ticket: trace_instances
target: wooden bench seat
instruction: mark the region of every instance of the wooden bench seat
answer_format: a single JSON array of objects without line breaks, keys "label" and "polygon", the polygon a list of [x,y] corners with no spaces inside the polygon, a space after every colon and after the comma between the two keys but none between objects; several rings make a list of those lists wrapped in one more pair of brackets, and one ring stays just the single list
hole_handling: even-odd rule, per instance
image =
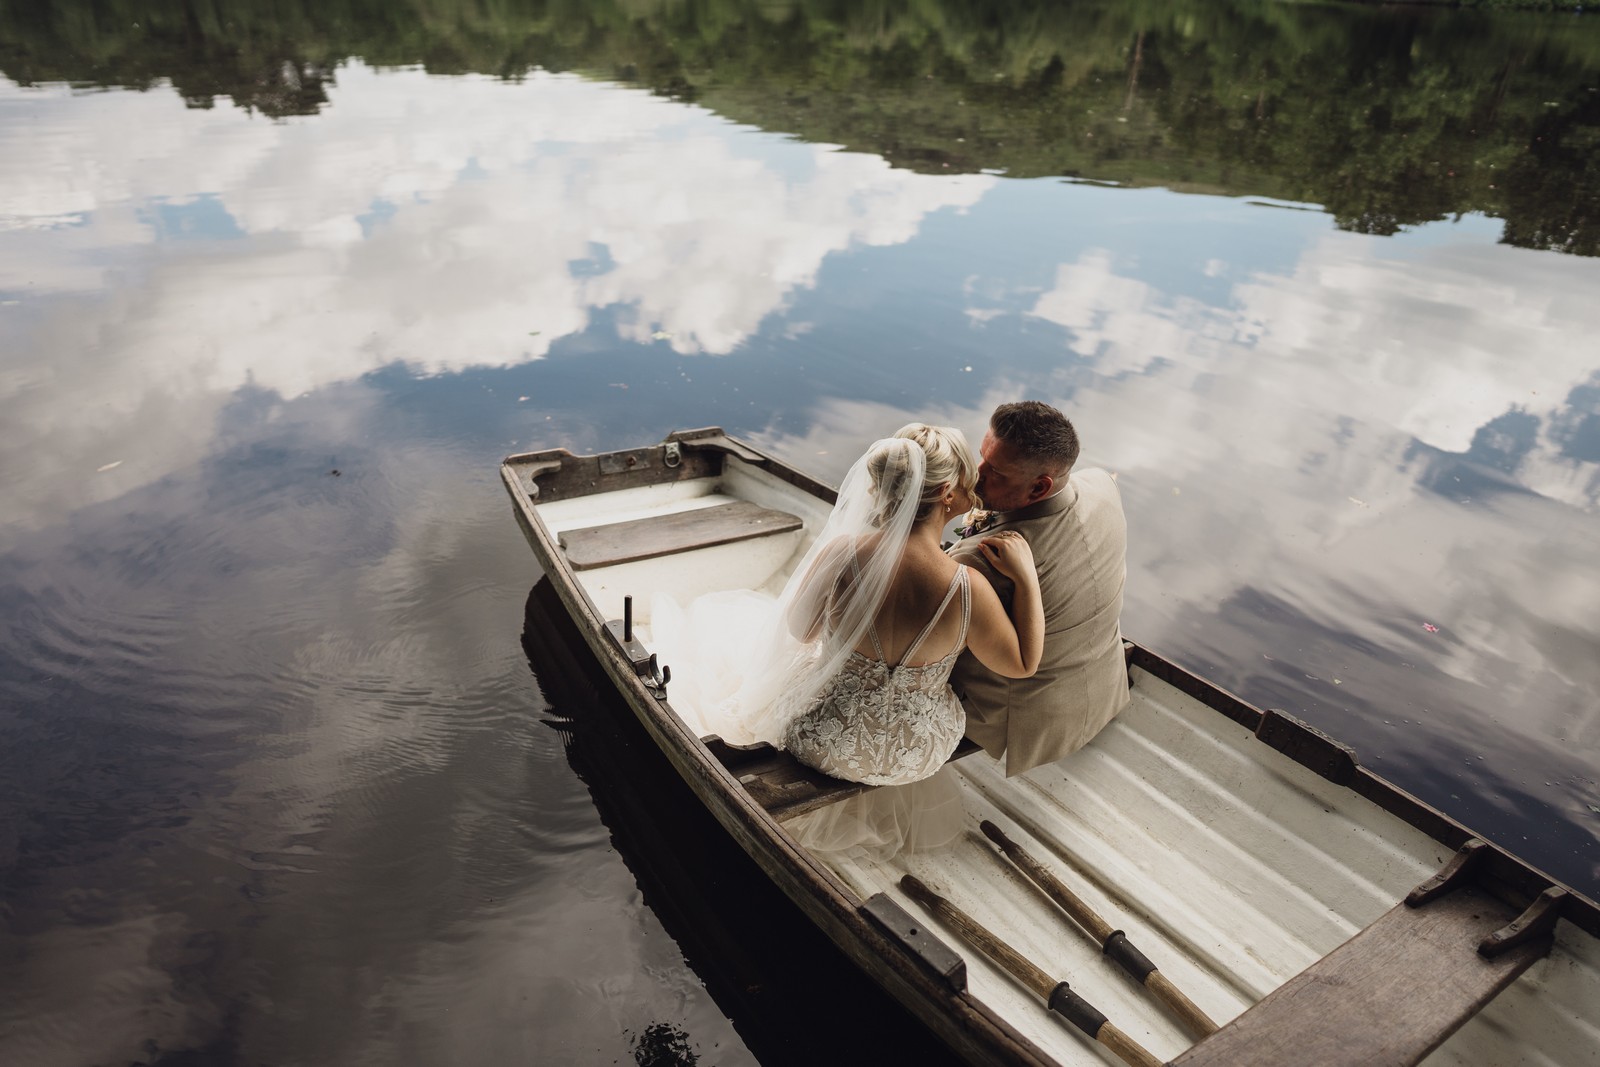
[{"label": "wooden bench seat", "polygon": [[725,504],[567,531],[558,538],[573,569],[582,571],[798,530],[804,525],[801,519],[793,514],[763,507],[744,500]]},{"label": "wooden bench seat", "polygon": [[[730,746],[715,735],[702,739],[714,756],[738,777],[752,797],[781,822],[869,790],[876,787],[834,778],[803,765],[787,753],[766,744],[745,748]],[[979,750],[979,746],[964,737],[950,758],[951,762]]]},{"label": "wooden bench seat", "polygon": [[1489,960],[1477,950],[1485,938],[1517,919],[1517,911],[1475,886],[1465,886],[1418,908],[1401,903],[1217,1032],[1172,1060],[1170,1067],[1273,1067],[1284,1064],[1315,1064],[1319,1067],[1404,1067],[1418,1063],[1550,948],[1550,937],[1534,938]]}]

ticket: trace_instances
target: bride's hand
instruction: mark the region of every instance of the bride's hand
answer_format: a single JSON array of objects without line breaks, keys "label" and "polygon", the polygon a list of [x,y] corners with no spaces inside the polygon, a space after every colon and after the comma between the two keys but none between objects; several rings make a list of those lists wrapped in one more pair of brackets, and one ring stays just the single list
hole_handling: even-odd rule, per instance
[{"label": "bride's hand", "polygon": [[982,537],[979,546],[985,557],[999,573],[1015,582],[1036,570],[1032,551],[1026,539],[1017,531],[1004,531]]}]

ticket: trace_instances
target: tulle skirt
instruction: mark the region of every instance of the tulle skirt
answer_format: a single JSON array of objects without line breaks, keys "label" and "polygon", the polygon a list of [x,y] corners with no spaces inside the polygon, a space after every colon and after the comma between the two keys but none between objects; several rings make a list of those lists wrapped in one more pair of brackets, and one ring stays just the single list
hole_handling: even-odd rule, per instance
[{"label": "tulle skirt", "polygon": [[879,787],[798,817],[785,824],[789,832],[814,853],[846,852],[882,862],[902,853],[924,852],[946,846],[963,832],[964,813],[959,782],[954,768],[947,765],[930,777],[904,785]]}]

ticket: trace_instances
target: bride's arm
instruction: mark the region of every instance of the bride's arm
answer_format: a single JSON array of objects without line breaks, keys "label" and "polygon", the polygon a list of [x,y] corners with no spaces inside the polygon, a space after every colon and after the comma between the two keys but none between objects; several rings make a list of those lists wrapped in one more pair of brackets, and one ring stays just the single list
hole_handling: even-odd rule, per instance
[{"label": "bride's arm", "polygon": [[819,553],[796,589],[795,595],[786,610],[785,619],[791,634],[803,643],[813,641],[821,633],[834,592],[842,577],[842,565],[847,558],[846,553],[853,543],[847,538],[839,538],[828,545]]},{"label": "bride's arm", "polygon": [[1014,617],[1008,616],[998,595],[987,580],[974,580],[982,577],[981,571],[968,577],[972,592],[972,618],[966,645],[986,668],[1005,677],[1028,678],[1037,671],[1043,652],[1044,618],[1037,572],[1030,548],[1024,538],[1013,532],[983,539],[980,547],[989,563],[1015,584],[1012,607]]}]

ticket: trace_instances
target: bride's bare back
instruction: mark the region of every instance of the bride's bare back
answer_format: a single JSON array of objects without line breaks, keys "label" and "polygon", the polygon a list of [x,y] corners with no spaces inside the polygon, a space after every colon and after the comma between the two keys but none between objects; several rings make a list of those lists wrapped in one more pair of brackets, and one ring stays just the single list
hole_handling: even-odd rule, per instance
[{"label": "bride's bare back", "polygon": [[[898,666],[937,610],[939,617],[906,666],[921,666],[935,662],[960,649],[958,643],[963,643],[959,601],[948,596],[952,582],[960,566],[938,549],[914,542],[909,544],[891,580],[882,605],[874,619],[874,628],[886,663]],[[854,650],[862,655],[876,658],[870,635],[864,635]]]}]

